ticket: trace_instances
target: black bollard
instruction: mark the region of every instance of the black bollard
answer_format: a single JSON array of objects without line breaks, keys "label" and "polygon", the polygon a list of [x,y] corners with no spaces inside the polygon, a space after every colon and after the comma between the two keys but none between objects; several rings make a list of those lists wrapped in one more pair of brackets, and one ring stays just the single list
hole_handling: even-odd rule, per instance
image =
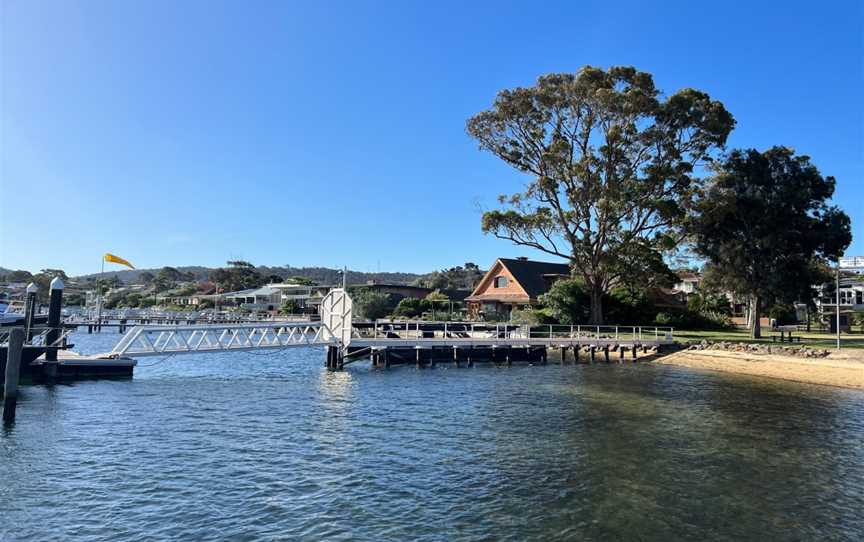
[{"label": "black bollard", "polygon": [[[47,322],[49,329],[46,340],[48,346],[53,346],[60,336],[60,329],[59,331],[64,285],[63,280],[56,276],[50,283],[49,298],[49,310]],[[57,349],[50,349],[46,351],[45,358],[46,362],[57,362]]]},{"label": "black bollard", "polygon": [[38,287],[32,281],[26,288],[25,315],[25,342],[28,342],[32,340],[32,324],[36,309],[36,296],[38,291]]},{"label": "black bollard", "polygon": [[10,332],[7,353],[7,359],[5,373],[5,379],[3,399],[3,421],[7,423],[14,421],[16,412],[18,387],[20,372],[20,367],[25,334],[23,329],[19,328],[13,328]]}]

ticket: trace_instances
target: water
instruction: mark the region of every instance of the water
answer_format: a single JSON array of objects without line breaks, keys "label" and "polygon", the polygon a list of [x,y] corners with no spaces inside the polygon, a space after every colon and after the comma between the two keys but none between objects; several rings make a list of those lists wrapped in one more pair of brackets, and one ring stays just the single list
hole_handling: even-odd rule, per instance
[{"label": "water", "polygon": [[[0,436],[0,540],[430,540],[861,540],[864,526],[864,396],[861,392],[706,373],[648,364],[454,369],[443,365],[431,371],[405,367],[372,372],[366,364],[327,374],[322,349],[298,349],[277,353],[233,353],[144,360],[133,381],[82,381],[69,385],[24,388],[16,424]],[[115,334],[75,336],[81,351],[105,351],[117,338]]]}]

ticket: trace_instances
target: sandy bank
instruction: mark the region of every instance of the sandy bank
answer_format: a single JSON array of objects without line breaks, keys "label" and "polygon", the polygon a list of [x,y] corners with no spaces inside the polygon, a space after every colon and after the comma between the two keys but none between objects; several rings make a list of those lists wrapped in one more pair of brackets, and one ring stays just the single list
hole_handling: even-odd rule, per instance
[{"label": "sandy bank", "polygon": [[712,350],[684,350],[669,355],[656,358],[655,363],[780,379],[799,382],[858,389],[864,390],[864,351],[857,350],[834,353],[825,358],[814,359],[770,354],[758,354]]}]

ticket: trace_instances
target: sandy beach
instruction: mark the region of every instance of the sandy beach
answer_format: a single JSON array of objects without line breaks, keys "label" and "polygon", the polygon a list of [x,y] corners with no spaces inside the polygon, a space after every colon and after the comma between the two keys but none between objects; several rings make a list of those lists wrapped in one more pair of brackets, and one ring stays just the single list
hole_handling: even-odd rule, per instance
[{"label": "sandy beach", "polygon": [[781,379],[792,381],[864,390],[864,350],[841,351],[824,358],[803,358],[772,354],[760,354],[714,350],[684,350],[655,359],[656,363],[748,375]]}]

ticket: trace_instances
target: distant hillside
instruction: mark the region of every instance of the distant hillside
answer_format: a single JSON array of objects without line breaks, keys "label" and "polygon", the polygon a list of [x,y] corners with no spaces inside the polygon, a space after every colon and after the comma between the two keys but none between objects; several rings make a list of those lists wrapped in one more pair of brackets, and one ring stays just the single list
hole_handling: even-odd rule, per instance
[{"label": "distant hillside", "polygon": [[[340,284],[342,279],[340,270],[322,267],[261,266],[257,266],[256,270],[264,276],[276,275],[284,279],[296,276],[307,278],[319,284]],[[373,280],[380,283],[387,283],[408,284],[427,275],[422,275],[410,273],[392,272],[369,273],[349,270],[347,278],[348,283],[353,284],[363,283]],[[148,271],[154,275],[158,273],[159,268],[129,270],[107,271],[103,275],[107,278],[116,277],[125,283],[134,283],[138,281],[141,274]],[[179,271],[190,274],[198,281],[207,280],[214,269],[200,266],[183,266],[175,268]],[[101,276],[97,273],[79,276],[74,278],[84,280]]]}]

